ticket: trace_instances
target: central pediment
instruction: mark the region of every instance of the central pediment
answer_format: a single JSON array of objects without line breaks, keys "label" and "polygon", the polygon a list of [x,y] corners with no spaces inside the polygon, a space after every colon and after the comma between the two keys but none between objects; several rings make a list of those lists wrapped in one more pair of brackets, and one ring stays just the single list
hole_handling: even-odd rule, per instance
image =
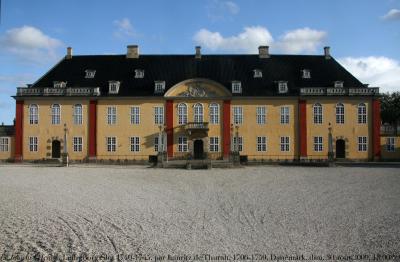
[{"label": "central pediment", "polygon": [[228,97],[232,94],[221,84],[211,80],[207,79],[190,79],[181,82],[177,84],[172,87],[166,92],[165,97],[172,97],[193,98],[209,98]]}]

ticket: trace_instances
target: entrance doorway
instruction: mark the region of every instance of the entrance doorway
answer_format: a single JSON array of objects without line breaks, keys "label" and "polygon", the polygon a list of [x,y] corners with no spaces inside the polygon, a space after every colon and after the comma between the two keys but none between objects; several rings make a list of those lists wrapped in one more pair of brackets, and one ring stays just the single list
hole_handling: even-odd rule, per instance
[{"label": "entrance doorway", "polygon": [[61,152],[60,141],[58,140],[53,140],[52,143],[52,158],[60,158],[61,156]]},{"label": "entrance doorway", "polygon": [[343,139],[340,139],[336,140],[336,158],[345,158],[345,141]]},{"label": "entrance doorway", "polygon": [[194,147],[193,145],[194,151],[194,159],[202,159],[204,154],[203,141],[199,139],[194,141]]}]

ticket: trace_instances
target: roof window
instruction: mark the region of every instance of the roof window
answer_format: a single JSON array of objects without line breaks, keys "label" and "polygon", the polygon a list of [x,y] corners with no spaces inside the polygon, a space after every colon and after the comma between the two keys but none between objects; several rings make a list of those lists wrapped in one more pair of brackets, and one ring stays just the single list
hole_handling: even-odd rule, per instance
[{"label": "roof window", "polygon": [[232,93],[242,93],[242,91],[241,82],[239,81],[232,81]]},{"label": "roof window", "polygon": [[302,72],[302,78],[305,79],[310,79],[311,77],[311,73],[309,69],[303,69]]},{"label": "roof window", "polygon": [[165,81],[155,81],[154,93],[159,94],[164,92],[165,88]]},{"label": "roof window", "polygon": [[142,69],[136,69],[135,72],[135,78],[144,78],[144,70]]},{"label": "roof window", "polygon": [[256,69],[252,71],[254,71],[254,78],[262,78],[262,71],[260,69]]},{"label": "roof window", "polygon": [[120,82],[118,81],[109,81],[109,93],[112,94],[118,94],[120,85]]},{"label": "roof window", "polygon": [[89,70],[85,70],[85,78],[94,78],[96,73],[96,70],[87,69]]}]

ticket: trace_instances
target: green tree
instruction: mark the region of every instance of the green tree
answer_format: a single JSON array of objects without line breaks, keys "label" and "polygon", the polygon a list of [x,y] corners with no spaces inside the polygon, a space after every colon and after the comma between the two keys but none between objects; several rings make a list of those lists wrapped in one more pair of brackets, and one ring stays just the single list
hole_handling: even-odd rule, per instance
[{"label": "green tree", "polygon": [[394,128],[396,136],[397,134],[397,127],[400,123],[400,92],[396,92],[392,93],[386,93],[381,96],[381,118],[383,123],[388,123]]}]

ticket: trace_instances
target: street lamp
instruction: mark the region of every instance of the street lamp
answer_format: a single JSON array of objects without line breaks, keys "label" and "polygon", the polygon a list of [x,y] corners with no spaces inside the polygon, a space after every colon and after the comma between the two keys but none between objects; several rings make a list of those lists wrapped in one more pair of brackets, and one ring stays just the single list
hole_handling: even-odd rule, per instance
[{"label": "street lamp", "polygon": [[331,124],[329,121],[328,134],[328,160],[329,162],[333,162],[334,155],[333,150],[333,144],[332,129]]},{"label": "street lamp", "polygon": [[68,155],[67,142],[67,131],[68,131],[66,123],[64,123],[64,155],[65,161],[67,168],[69,165],[69,159]]}]

